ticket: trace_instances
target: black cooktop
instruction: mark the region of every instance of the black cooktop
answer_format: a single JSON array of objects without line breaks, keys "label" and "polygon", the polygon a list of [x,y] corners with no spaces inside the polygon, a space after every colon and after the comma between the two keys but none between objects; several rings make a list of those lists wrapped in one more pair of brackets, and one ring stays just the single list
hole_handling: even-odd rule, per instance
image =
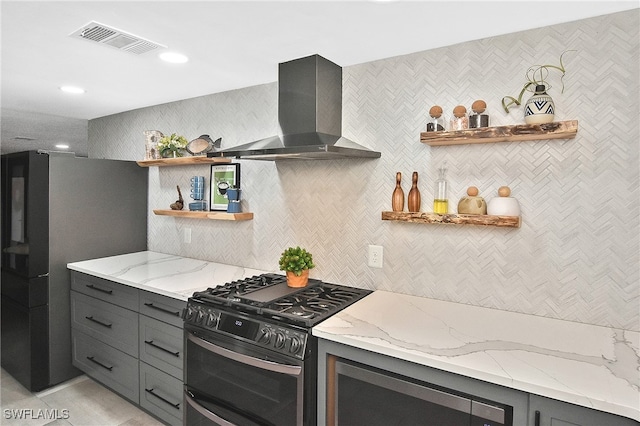
[{"label": "black cooktop", "polygon": [[266,317],[279,321],[296,325],[310,327],[318,323],[371,293],[372,291],[324,282],[310,278],[308,286],[301,288],[292,288],[287,286],[285,276],[277,274],[263,274],[228,283],[200,292],[195,292],[190,300],[194,300],[200,303],[219,307],[223,307],[250,315]]}]

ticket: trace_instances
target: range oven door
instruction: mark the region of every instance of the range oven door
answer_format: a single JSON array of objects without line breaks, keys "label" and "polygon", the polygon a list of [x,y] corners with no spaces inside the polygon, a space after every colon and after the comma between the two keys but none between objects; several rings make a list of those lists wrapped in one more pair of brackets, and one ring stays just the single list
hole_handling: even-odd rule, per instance
[{"label": "range oven door", "polygon": [[248,426],[261,425],[303,425],[304,407],[304,362],[273,353],[242,341],[191,326],[185,325],[185,405],[186,409],[185,424],[191,425],[208,424]]}]

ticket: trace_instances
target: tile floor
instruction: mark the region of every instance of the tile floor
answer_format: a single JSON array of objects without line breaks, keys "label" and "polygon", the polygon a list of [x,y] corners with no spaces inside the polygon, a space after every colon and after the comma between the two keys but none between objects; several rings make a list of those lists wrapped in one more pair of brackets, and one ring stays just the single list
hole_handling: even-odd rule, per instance
[{"label": "tile floor", "polygon": [[[88,426],[92,425],[101,426],[151,426],[162,425],[162,423],[127,401],[86,376],[80,376],[64,383],[35,394],[30,392],[25,388],[2,368],[0,379],[1,390],[0,395],[0,425],[39,426],[43,425],[54,426]],[[22,419],[15,418],[21,415]]]}]

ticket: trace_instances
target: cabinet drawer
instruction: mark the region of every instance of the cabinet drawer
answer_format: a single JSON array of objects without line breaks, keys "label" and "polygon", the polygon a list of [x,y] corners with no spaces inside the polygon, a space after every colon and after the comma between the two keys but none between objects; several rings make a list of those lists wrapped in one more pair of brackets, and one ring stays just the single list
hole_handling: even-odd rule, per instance
[{"label": "cabinet drawer", "polygon": [[121,284],[75,271],[71,271],[71,288],[76,291],[126,308],[132,310],[137,310],[139,297],[137,288],[132,287]]},{"label": "cabinet drawer", "polygon": [[182,311],[186,306],[186,301],[181,300],[150,292],[144,291],[140,291],[140,297],[139,312],[150,317],[163,321],[178,327],[183,327]]},{"label": "cabinet drawer", "polygon": [[140,314],[139,321],[139,333],[140,339],[139,348],[140,360],[145,362],[181,380],[183,377],[184,350],[183,331],[182,329]]},{"label": "cabinet drawer", "polygon": [[[529,421],[531,425],[538,424],[541,426],[600,426],[604,425],[611,426],[637,426],[638,422],[630,418],[622,417],[617,415],[596,410],[586,407],[576,405],[532,394],[529,399],[530,403],[529,410]],[[537,424],[535,417],[539,418]]]},{"label": "cabinet drawer", "polygon": [[180,380],[142,362],[140,362],[140,405],[169,424],[178,426],[182,425],[183,413],[183,382]]},{"label": "cabinet drawer", "polygon": [[72,291],[71,296],[71,327],[77,329],[88,335],[128,354],[137,358],[138,354],[138,314],[127,309]]},{"label": "cabinet drawer", "polygon": [[138,360],[135,358],[109,346],[77,330],[72,331],[72,343],[73,365],[121,395],[136,403],[139,403],[139,381]]}]

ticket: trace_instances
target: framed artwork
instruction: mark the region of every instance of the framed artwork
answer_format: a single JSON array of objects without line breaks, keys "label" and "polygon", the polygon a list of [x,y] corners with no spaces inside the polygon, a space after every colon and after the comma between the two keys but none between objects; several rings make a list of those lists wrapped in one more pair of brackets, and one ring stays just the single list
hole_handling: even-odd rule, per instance
[{"label": "framed artwork", "polygon": [[227,189],[231,187],[236,188],[240,188],[240,164],[235,163],[233,164],[223,164],[217,165],[215,164],[211,166],[210,189],[210,211],[226,211],[228,206]]}]

